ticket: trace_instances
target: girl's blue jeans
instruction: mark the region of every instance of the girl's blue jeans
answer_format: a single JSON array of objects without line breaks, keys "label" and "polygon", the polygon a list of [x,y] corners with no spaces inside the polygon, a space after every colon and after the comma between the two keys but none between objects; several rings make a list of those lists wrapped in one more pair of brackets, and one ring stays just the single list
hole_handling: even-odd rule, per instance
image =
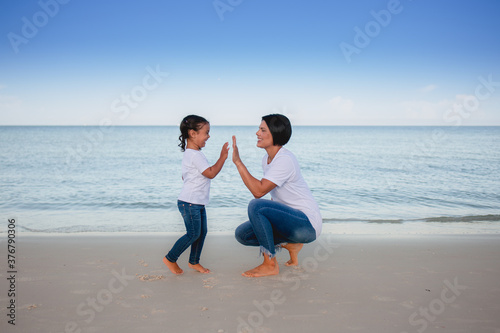
[{"label": "girl's blue jeans", "polygon": [[181,254],[191,245],[191,250],[189,258],[189,263],[195,265],[199,263],[202,250],[207,231],[207,219],[205,207],[204,205],[193,204],[178,200],[178,208],[183,218],[186,229],[186,234],[179,238],[169,252],[165,257],[171,262],[176,262]]},{"label": "girl's blue jeans", "polygon": [[289,243],[308,243],[316,240],[316,233],[309,220],[305,214],[284,204],[270,200],[260,199],[254,199],[249,203],[248,210],[249,220],[236,228],[235,235],[237,241],[244,245],[251,246],[260,246],[261,252],[271,257],[275,256],[276,250],[280,248],[280,244]]}]

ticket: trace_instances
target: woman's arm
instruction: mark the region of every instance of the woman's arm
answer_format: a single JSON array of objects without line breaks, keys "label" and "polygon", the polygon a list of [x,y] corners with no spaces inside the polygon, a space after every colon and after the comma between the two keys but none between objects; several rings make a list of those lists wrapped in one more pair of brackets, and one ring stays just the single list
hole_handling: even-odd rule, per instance
[{"label": "woman's arm", "polygon": [[252,176],[249,172],[246,167],[241,160],[236,142],[236,137],[234,136],[232,137],[233,141],[233,162],[236,166],[239,173],[245,185],[250,191],[255,198],[261,198],[277,186],[277,185],[266,179],[259,180]]},{"label": "woman's arm", "polygon": [[227,141],[223,146],[220,155],[220,157],[214,165],[206,169],[202,174],[204,176],[210,179],[214,179],[217,175],[221,170],[224,164],[224,163],[228,156],[228,147],[229,143]]}]

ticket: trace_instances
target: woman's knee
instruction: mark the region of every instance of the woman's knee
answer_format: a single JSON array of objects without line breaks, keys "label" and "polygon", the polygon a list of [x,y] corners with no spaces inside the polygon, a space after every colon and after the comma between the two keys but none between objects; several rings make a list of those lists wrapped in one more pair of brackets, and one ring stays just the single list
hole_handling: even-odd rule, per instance
[{"label": "woman's knee", "polygon": [[269,200],[263,199],[252,199],[249,204],[248,207],[248,215],[251,221],[255,216],[255,215],[259,213],[260,210],[270,202]]},{"label": "woman's knee", "polygon": [[247,208],[248,212],[249,215],[254,213],[258,208],[261,200],[259,199],[252,199],[249,203]]},{"label": "woman's knee", "polygon": [[235,237],[238,242],[244,245],[248,245],[248,238],[251,233],[252,235],[253,230],[251,226],[250,222],[245,222],[237,227],[235,230]]},{"label": "woman's knee", "polygon": [[244,244],[244,236],[245,232],[244,229],[244,224],[240,224],[235,230],[235,237],[238,242],[242,244]]}]

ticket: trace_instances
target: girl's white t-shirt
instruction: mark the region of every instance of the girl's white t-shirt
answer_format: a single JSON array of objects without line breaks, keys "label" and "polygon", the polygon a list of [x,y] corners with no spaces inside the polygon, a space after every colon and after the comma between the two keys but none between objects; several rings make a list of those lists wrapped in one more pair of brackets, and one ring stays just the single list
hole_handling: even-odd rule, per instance
[{"label": "girl's white t-shirt", "polygon": [[270,163],[267,163],[268,157],[267,153],[263,158],[262,165],[264,174],[263,178],[267,179],[277,185],[274,189],[269,192],[274,201],[282,203],[292,208],[302,211],[308,218],[315,231],[317,238],[320,234],[322,229],[322,219],[318,204],[316,202],[307,184],[301,174],[298,162],[294,155],[288,150],[282,147]]},{"label": "girl's white t-shirt", "polygon": [[210,167],[209,163],[205,156],[201,151],[192,149],[186,149],[183,154],[182,167],[183,186],[180,195],[178,196],[178,200],[200,205],[207,205],[209,201],[210,183],[210,179],[202,175],[203,172]]}]

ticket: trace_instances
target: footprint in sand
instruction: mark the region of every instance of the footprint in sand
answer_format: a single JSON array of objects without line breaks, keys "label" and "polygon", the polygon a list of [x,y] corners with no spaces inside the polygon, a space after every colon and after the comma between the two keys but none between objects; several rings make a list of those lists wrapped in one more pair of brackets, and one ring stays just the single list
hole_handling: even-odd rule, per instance
[{"label": "footprint in sand", "polygon": [[204,280],[203,281],[203,287],[209,289],[213,288],[216,284],[215,278],[211,277]]},{"label": "footprint in sand", "polygon": [[153,281],[165,279],[165,276],[163,275],[154,275],[144,274],[142,275],[137,275],[137,278],[142,281]]}]

